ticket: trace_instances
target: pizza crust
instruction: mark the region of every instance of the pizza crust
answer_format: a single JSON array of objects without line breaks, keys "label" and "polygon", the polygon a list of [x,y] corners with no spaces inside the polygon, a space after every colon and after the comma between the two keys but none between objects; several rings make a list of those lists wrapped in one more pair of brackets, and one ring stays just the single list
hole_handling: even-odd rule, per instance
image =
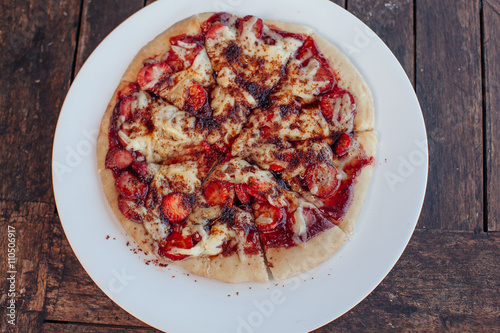
[{"label": "pizza crust", "polygon": [[[363,207],[370,184],[374,168],[374,165],[371,164],[364,167],[359,175],[356,177],[353,189],[353,199],[344,217],[340,221],[338,225],[346,234],[351,235],[360,213]],[[354,140],[358,141],[363,148],[368,157],[375,157],[377,138],[376,133],[372,132],[361,132],[354,135]]]},{"label": "pizza crust", "polygon": [[268,282],[269,280],[266,266],[262,254],[248,255],[240,257],[236,252],[228,256],[205,257],[191,258],[174,263],[178,266],[181,266],[189,272],[197,275],[218,280],[229,283],[236,283],[249,281],[254,282]]},{"label": "pizza crust", "polygon": [[338,83],[339,87],[348,90],[353,96],[356,102],[357,112],[354,121],[354,131],[370,131],[374,129],[375,118],[374,115],[374,101],[370,90],[366,82],[357,69],[341,50],[320,35],[314,33],[311,37],[313,38],[326,59],[329,61],[338,79]]},{"label": "pizza crust", "polygon": [[299,274],[315,267],[333,255],[343,244],[347,240],[347,236],[339,227],[335,226],[334,227],[312,238],[306,242],[297,246],[288,248],[267,248],[266,253],[267,261],[274,279],[279,280],[286,279],[295,275]]}]

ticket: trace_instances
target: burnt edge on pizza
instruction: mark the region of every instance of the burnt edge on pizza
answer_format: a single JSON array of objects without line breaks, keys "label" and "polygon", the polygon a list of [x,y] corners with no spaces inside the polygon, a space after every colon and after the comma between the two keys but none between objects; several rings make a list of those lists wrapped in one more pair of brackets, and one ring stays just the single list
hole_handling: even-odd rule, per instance
[{"label": "burnt edge on pizza", "polygon": [[351,234],[363,205],[373,172],[377,138],[374,130],[374,105],[370,90],[357,69],[338,48],[303,25],[221,12],[198,14],[176,23],[141,49],[126,71],[103,116],[97,144],[97,163],[105,194],[116,217],[145,253],[152,255],[159,264],[176,264],[195,274],[232,283],[246,281],[265,282],[269,280],[268,267],[274,279],[284,279],[313,268],[333,255]]}]

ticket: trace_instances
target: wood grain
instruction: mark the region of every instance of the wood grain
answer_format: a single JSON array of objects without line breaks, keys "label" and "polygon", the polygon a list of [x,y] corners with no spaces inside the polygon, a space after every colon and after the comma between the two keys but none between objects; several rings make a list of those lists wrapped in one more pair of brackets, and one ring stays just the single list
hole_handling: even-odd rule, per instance
[{"label": "wood grain", "polygon": [[[48,256],[53,244],[52,230],[54,225],[52,224],[55,212],[52,204],[33,202],[19,204],[13,201],[0,201],[0,226],[1,230],[0,245],[3,260],[0,266],[0,274],[2,278],[0,286],[2,303],[1,314],[0,331],[5,332],[22,332],[26,329],[39,331],[43,323],[44,315],[44,305],[49,272],[55,272],[53,265]],[[11,311],[6,305],[12,298],[14,302],[14,319],[15,325],[9,324],[6,318]],[[7,249],[15,249],[10,253],[13,261],[8,262]],[[11,228],[11,236],[7,236]]]},{"label": "wood grain", "polygon": [[443,0],[441,1],[416,1],[416,89],[422,109],[427,129],[430,157],[428,183],[426,197],[419,224],[419,228],[434,228],[450,230],[483,230],[483,152],[481,79],[480,32],[479,0]]},{"label": "wood grain", "polygon": [[371,28],[387,45],[395,55],[401,64],[413,85],[414,85],[414,19],[414,5],[413,0],[396,0],[388,2],[384,0],[349,0],[347,9]]},{"label": "wood grain", "polygon": [[483,23],[484,39],[484,78],[485,86],[484,90],[485,98],[486,156],[487,168],[487,227],[489,231],[500,231],[500,225],[500,181],[500,137],[497,132],[500,128],[500,28],[500,0],[483,1],[483,12],[484,18]]},{"label": "wood grain", "polygon": [[101,325],[92,325],[77,323],[56,323],[48,322],[43,325],[42,333],[153,333],[162,332],[150,327],[117,326]]},{"label": "wood grain", "polygon": [[0,43],[2,50],[0,54],[0,85],[2,92],[0,96],[0,177],[0,199],[6,200],[52,202],[51,169],[51,150],[54,132],[59,111],[70,83],[75,45],[75,35],[80,1],[56,1],[52,0],[42,1],[33,0],[25,1],[1,0],[2,18],[0,22]]},{"label": "wood grain", "polygon": [[83,5],[82,16],[79,40],[76,67],[76,72],[78,72],[85,61],[91,53],[108,34],[116,27],[126,19],[144,6],[144,0],[83,0]]},{"label": "wood grain", "polygon": [[500,301],[500,262],[496,259],[500,250],[500,233],[495,233],[486,235],[462,232],[430,231],[416,231],[402,257],[391,272],[372,294],[352,310],[337,320],[318,330],[317,333],[338,332],[384,332],[388,331],[399,332],[488,332],[499,331]]}]

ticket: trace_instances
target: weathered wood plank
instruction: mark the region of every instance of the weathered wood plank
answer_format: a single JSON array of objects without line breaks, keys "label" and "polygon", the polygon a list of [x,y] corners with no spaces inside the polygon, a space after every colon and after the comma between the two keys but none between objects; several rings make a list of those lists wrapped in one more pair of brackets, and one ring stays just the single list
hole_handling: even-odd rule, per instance
[{"label": "weathered wood plank", "polygon": [[144,0],[101,0],[97,1],[91,0],[84,0],[83,5],[81,27],[78,47],[76,67],[76,73],[78,72],[85,61],[91,53],[106,36],[116,27],[135,12],[142,8],[144,4]]},{"label": "weathered wood plank", "polygon": [[0,97],[0,178],[0,199],[20,201],[37,201],[52,202],[51,165],[51,150],[54,130],[61,105],[70,82],[75,44],[75,36],[79,10],[79,0],[63,1],[49,0],[45,1],[29,0],[23,1],[1,0],[2,18],[0,22],[0,44],[2,48],[0,55],[0,86],[2,90]]},{"label": "weathered wood plank", "polygon": [[79,324],[71,323],[67,324],[67,323],[48,322],[43,324],[42,333],[158,333],[162,332],[150,327],[134,327],[120,326],[98,325]]},{"label": "weathered wood plank", "polygon": [[416,89],[423,111],[429,142],[430,159],[428,183],[425,202],[419,224],[420,228],[433,228],[455,230],[483,230],[483,150],[481,76],[479,0],[445,0],[441,1],[416,1]]},{"label": "weathered wood plank", "polygon": [[488,231],[500,231],[500,137],[497,133],[500,128],[500,31],[500,0],[487,0],[483,2],[484,28],[484,50],[485,100],[486,114],[485,112],[486,136],[487,180]]},{"label": "weathered wood plank", "polygon": [[44,306],[47,278],[52,267],[47,257],[52,241],[51,236],[52,224],[55,212],[53,204],[37,203],[30,202],[21,204],[11,201],[0,201],[0,226],[1,230],[0,247],[2,251],[2,265],[0,265],[0,275],[2,279],[0,285],[2,307],[0,311],[2,318],[0,322],[0,332],[15,332],[40,331],[44,317]]},{"label": "weathered wood plank", "polygon": [[497,259],[500,252],[500,233],[479,234],[441,231],[416,231],[406,250],[395,267],[373,293],[352,310],[337,320],[319,329],[317,333],[338,332],[440,332],[444,331],[461,332],[489,332],[498,331],[500,311],[500,263]]},{"label": "weathered wood plank", "polygon": [[400,62],[411,82],[414,84],[414,7],[413,0],[395,0],[388,2],[384,0],[350,0],[348,3],[348,10],[360,19],[372,29],[385,42],[395,55]]}]

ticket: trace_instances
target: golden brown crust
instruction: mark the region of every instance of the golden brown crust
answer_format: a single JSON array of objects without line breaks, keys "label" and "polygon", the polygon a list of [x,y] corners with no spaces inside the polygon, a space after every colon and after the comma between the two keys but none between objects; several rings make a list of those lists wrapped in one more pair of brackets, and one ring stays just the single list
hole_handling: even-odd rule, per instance
[{"label": "golden brown crust", "polygon": [[[365,201],[366,195],[370,186],[374,165],[372,164],[364,167],[361,172],[356,178],[353,190],[353,199],[345,216],[339,221],[339,226],[346,234],[351,235]],[[376,152],[377,138],[376,133],[372,132],[363,132],[359,133],[356,133],[354,139],[360,143],[368,157],[374,157]]]},{"label": "golden brown crust", "polygon": [[357,112],[354,121],[354,131],[369,131],[374,129],[374,101],[370,90],[364,79],[356,68],[343,52],[330,42],[318,34],[314,33],[312,37],[325,57],[330,63],[334,71],[337,75],[339,87],[348,90],[353,96],[356,102],[357,108]]},{"label": "golden brown crust", "polygon": [[304,243],[294,247],[286,248],[271,248],[266,250],[266,257],[272,274],[275,279],[280,280],[288,278],[306,271],[315,267],[333,255],[342,245],[347,240],[347,236],[339,227],[335,226],[334,227],[316,236]]},{"label": "golden brown crust", "polygon": [[236,253],[227,256],[205,257],[191,258],[174,263],[181,267],[194,274],[215,279],[229,283],[236,283],[248,281],[257,282],[266,282],[269,280],[264,259],[262,254],[248,255],[241,257]]}]

